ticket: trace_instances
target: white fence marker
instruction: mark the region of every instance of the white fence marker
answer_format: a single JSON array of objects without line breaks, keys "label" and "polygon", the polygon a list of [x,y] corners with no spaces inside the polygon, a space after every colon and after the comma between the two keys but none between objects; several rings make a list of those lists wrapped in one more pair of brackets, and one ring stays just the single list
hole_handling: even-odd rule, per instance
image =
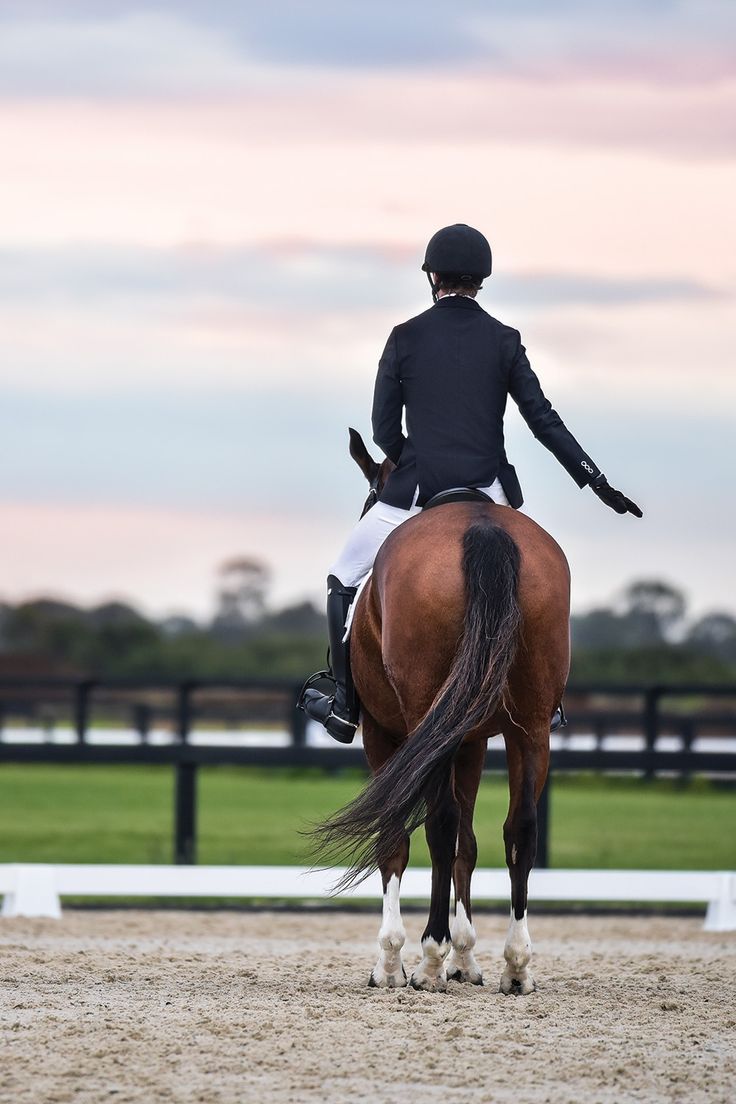
[{"label": "white fence marker", "polygon": [[704,926],[705,931],[714,932],[731,931],[736,930],[736,875],[725,873],[719,875],[720,891],[718,898],[709,901]]},{"label": "white fence marker", "polygon": [[57,919],[61,917],[61,905],[56,886],[55,869],[52,865],[28,865],[0,866],[0,892],[4,893],[2,912],[3,917],[21,916],[28,917],[44,917]]}]

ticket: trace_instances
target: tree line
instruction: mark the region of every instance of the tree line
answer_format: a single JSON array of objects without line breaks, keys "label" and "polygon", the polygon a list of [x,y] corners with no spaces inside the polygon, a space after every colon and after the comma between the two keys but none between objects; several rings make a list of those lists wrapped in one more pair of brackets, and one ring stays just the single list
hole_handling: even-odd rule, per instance
[{"label": "tree line", "polygon": [[[111,602],[87,608],[49,597],[14,604],[0,603],[0,673],[29,671],[81,675],[176,678],[197,677],[285,677],[299,679],[325,664],[326,632],[324,614],[307,601],[274,610],[267,603],[269,571],[255,560],[232,560],[221,569],[216,612],[204,623],[185,616],[152,619],[127,603]],[[736,681],[736,617],[722,610],[693,619],[688,616],[687,601],[681,589],[659,580],[634,581],[611,603],[571,618],[572,680],[601,682],[702,681]]]},{"label": "tree line", "polygon": [[580,681],[613,681],[636,682],[670,681],[691,682],[729,682],[736,679],[736,618],[727,611],[713,611],[697,618],[689,618],[686,598],[682,590],[660,580],[640,580],[629,584],[614,603],[571,618],[572,663],[571,678]]}]

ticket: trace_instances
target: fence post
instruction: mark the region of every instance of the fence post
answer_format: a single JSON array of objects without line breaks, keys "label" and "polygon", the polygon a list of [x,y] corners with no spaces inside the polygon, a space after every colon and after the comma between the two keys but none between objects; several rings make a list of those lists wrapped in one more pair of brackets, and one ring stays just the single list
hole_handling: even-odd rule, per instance
[{"label": "fence post", "polygon": [[643,725],[646,751],[645,760],[645,778],[650,781],[654,776],[653,762],[659,731],[659,700],[662,689],[658,686],[652,686],[644,691],[644,702]]},{"label": "fence post", "polygon": [[191,693],[195,686],[194,682],[190,680],[179,682],[177,696],[177,724],[176,728],[179,743],[186,744],[191,728],[192,715],[191,698]]},{"label": "fence post", "polygon": [[181,761],[176,764],[175,771],[175,817],[174,862],[180,865],[191,865],[196,863],[196,798],[197,768],[194,762]]},{"label": "fence post", "polygon": [[147,743],[150,731],[151,723],[151,707],[146,703],[138,703],[133,706],[133,728],[139,735],[142,743]]},{"label": "fence post", "polygon": [[78,744],[86,744],[86,736],[89,718],[89,697],[91,688],[93,684],[90,680],[86,680],[77,683],[75,687],[74,710],[74,721]]},{"label": "fence post", "polygon": [[549,865],[549,810],[551,779],[551,772],[549,772],[537,805],[537,853],[535,863],[535,867],[546,869]]},{"label": "fence post", "polygon": [[695,737],[696,726],[692,717],[687,717],[682,719],[681,726],[682,752],[684,764],[680,772],[680,781],[684,783],[688,781],[691,777],[692,771],[690,765],[693,761],[692,745]]}]

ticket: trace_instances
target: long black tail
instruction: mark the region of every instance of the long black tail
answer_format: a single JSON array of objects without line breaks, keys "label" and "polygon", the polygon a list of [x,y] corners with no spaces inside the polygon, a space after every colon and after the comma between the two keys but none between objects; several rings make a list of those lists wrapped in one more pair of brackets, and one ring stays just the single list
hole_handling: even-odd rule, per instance
[{"label": "long black tail", "polygon": [[521,618],[517,598],[520,551],[507,532],[485,518],[471,524],[464,535],[463,563],[466,597],[465,627],[450,672],[428,711],[408,739],[353,801],[313,831],[318,861],[348,860],[347,873],[335,888],[340,889],[359,882],[398,851],[405,837],[424,822],[428,803],[446,786],[453,760],[466,735],[488,718],[502,699],[517,646]]}]

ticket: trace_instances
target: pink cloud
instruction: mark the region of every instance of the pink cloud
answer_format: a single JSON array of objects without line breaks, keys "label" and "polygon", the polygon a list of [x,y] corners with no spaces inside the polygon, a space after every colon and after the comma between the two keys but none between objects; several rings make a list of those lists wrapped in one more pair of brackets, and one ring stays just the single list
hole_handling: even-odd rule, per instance
[{"label": "pink cloud", "polygon": [[[708,284],[732,278],[731,250],[726,245],[736,174],[736,161],[723,156],[693,157],[694,146],[720,134],[736,85],[688,96],[643,90],[640,101],[631,89],[619,105],[617,90],[580,86],[564,89],[566,107],[557,121],[556,101],[523,85],[502,82],[473,108],[476,86],[470,78],[464,85],[469,110],[459,134],[447,137],[453,115],[465,119],[460,85],[441,98],[435,113],[426,113],[428,86],[406,80],[406,86],[387,80],[362,90],[367,99],[358,108],[348,87],[339,106],[325,100],[284,101],[282,132],[269,126],[269,103],[183,106],[62,104],[6,105],[0,110],[0,147],[6,151],[0,241],[22,247],[80,243],[166,246],[205,243],[209,246],[318,240],[326,247],[359,241],[406,256],[420,249],[436,226],[461,219],[481,225],[492,238],[499,265],[508,270],[539,269],[627,276],[681,274],[685,253],[690,277]],[[628,132],[638,144],[633,149],[607,145],[606,131]],[[588,143],[558,138],[573,121]],[[685,150],[678,160],[662,154],[677,145]],[[483,136],[483,125],[500,136]]]}]

